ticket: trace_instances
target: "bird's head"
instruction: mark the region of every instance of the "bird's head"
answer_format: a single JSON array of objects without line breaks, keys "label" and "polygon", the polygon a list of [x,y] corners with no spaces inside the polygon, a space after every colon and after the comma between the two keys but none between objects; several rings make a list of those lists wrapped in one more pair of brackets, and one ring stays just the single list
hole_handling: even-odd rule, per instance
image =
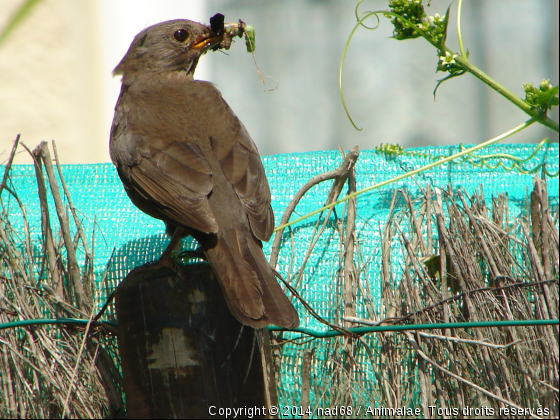
[{"label": "bird's head", "polygon": [[208,49],[219,46],[223,39],[223,35],[217,33],[210,27],[194,21],[181,19],[163,22],[149,27],[140,32],[134,39],[128,51],[113,72],[114,75],[123,75],[123,80],[136,74],[151,72],[159,73],[176,72],[185,72],[191,75],[193,74],[199,59]]}]

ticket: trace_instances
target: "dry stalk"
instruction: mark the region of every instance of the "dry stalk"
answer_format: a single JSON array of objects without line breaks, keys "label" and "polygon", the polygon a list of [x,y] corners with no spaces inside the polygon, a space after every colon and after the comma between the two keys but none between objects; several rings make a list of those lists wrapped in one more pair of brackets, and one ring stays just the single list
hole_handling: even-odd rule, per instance
[{"label": "dry stalk", "polygon": [[[323,360],[315,354],[315,380],[310,380],[310,400],[319,408],[345,403],[350,394],[355,407],[358,401],[371,406],[421,408],[425,416],[431,414],[429,406],[463,411],[473,407],[489,407],[496,413],[505,408],[546,408],[545,417],[554,418],[558,415],[558,335],[554,326],[454,329],[452,323],[503,320],[556,319],[558,304],[558,215],[550,210],[544,182],[535,180],[535,187],[530,199],[535,202],[527,220],[510,214],[508,196],[492,197],[492,207],[488,208],[482,191],[469,197],[462,191],[425,190],[420,198],[412,198],[403,190],[395,191],[391,203],[388,222],[381,231],[381,261],[377,264],[356,254],[360,246],[353,242],[355,284],[352,296],[347,293],[352,282],[345,278],[341,293],[338,325],[348,327],[361,323],[366,325],[448,323],[451,327],[430,332],[369,334],[359,337],[322,339]],[[345,308],[364,303],[361,286],[370,270],[380,271],[381,303],[365,310],[374,316],[363,320]],[[394,263],[395,241],[399,243],[405,256],[400,279]],[[353,249],[348,240],[341,249],[341,264],[348,263],[348,248]],[[317,345],[312,341],[300,343],[302,355]],[[455,418],[463,416],[443,413],[442,418]],[[351,393],[344,378],[352,379]],[[542,417],[533,412],[525,416],[536,418]],[[349,342],[354,343],[350,360]],[[534,243],[536,232],[541,245]],[[437,239],[432,239],[432,231],[437,231]],[[308,401],[306,384],[304,403]],[[371,266],[360,266],[358,261]],[[373,300],[364,300],[373,306]]]},{"label": "dry stalk", "polygon": [[[288,222],[297,205],[304,195],[314,186],[328,180],[334,180],[327,198],[325,204],[329,204],[337,200],[349,176],[353,175],[353,169],[358,158],[359,154],[359,149],[356,145],[349,153],[345,155],[342,163],[336,170],[315,176],[302,187],[295,195],[287,207],[279,224],[282,225]],[[285,284],[286,288],[297,298],[313,317],[332,328],[344,333],[344,329],[333,324],[324,319],[307,304],[307,302],[295,291],[301,283],[305,266],[311,257],[319,239],[324,232],[328,225],[331,214],[335,212],[335,208],[330,208],[324,218],[319,218],[315,224],[314,231],[305,255],[301,264],[295,275],[292,275],[290,270],[286,281],[277,273],[277,277],[281,279]],[[275,369],[275,375],[277,378],[281,367],[281,351],[283,340],[283,333],[271,335],[271,342],[273,353],[273,362]],[[270,266],[275,267],[278,259],[283,229],[276,231],[273,242],[270,259]]]},{"label": "dry stalk", "polygon": [[[93,273],[88,262],[83,268],[77,264],[76,255],[77,245],[72,237],[72,231],[81,228],[78,218],[74,217],[75,228],[70,226],[64,203],[70,202],[67,188],[60,192],[46,144],[32,152],[38,191],[38,205],[41,210],[41,232],[32,232],[23,203],[18,196],[18,185],[12,185],[10,174],[11,162],[17,144],[17,140],[2,178],[0,192],[0,258],[2,267],[0,273],[0,324],[18,321],[28,321],[62,317],[85,318],[83,309],[96,307],[91,294],[85,293],[82,281],[89,285],[94,283]],[[103,346],[114,345],[115,337],[110,337],[97,327],[85,328],[70,323],[59,326],[26,324],[13,328],[0,329],[0,418],[98,418],[118,415],[124,408],[119,382],[119,373],[115,366],[115,353],[110,357]],[[9,214],[8,209],[15,204],[19,209],[20,220]],[[57,215],[56,220],[51,219],[49,205],[52,197]],[[64,183],[61,170],[58,178]],[[23,233],[14,225],[23,226]],[[80,250],[85,247],[82,239]]]}]

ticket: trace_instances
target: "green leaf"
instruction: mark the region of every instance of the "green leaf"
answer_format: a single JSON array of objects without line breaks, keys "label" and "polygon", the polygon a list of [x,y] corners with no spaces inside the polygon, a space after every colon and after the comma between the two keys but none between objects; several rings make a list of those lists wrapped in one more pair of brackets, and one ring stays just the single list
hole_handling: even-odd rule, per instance
[{"label": "green leaf", "polygon": [[445,44],[447,37],[447,32],[449,20],[450,12],[451,4],[447,9],[445,17],[443,21],[443,28],[444,28],[442,36],[438,44],[438,45],[441,49]]},{"label": "green leaf", "polygon": [[435,101],[437,90],[442,83],[452,78],[461,76],[466,73],[466,70],[463,70],[458,72],[449,74],[448,76],[444,78],[437,81],[437,84],[433,92],[434,98]]}]

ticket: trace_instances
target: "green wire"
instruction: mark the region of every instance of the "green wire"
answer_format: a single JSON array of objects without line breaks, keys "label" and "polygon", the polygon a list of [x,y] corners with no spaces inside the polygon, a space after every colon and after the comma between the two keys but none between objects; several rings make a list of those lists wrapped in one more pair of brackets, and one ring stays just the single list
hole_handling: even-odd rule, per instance
[{"label": "green wire", "polygon": [[[86,326],[89,322],[89,320],[82,319],[66,318],[58,318],[56,319],[35,319],[23,320],[5,323],[0,324],[0,330],[5,329],[12,328],[29,326],[34,325],[38,325],[71,324],[75,324],[82,325]],[[93,325],[102,326],[106,325],[117,329],[117,324],[112,322],[104,321],[92,321],[91,324]]]},{"label": "green wire", "polygon": [[[423,330],[442,329],[494,327],[517,326],[550,325],[560,325],[559,319],[551,319],[549,320],[521,320],[499,321],[473,322],[444,323],[399,325],[389,325],[365,327],[349,328],[345,330],[353,334],[360,335],[370,333],[396,331]],[[300,332],[314,337],[323,338],[345,335],[344,332],[331,330],[325,331],[318,331],[313,329],[301,327],[291,330],[278,327],[268,327],[268,331],[285,331]]]},{"label": "green wire", "polygon": [[[474,322],[441,323],[427,324],[389,325],[351,328],[344,330],[353,334],[360,335],[368,333],[398,331],[444,329],[494,327],[517,326],[554,325],[560,325],[559,319],[550,319],[548,320],[520,320],[498,321]],[[59,318],[57,319],[37,319],[23,320],[0,324],[0,330],[4,329],[29,326],[33,325],[60,324],[72,324],[87,325],[90,320],[67,318]],[[344,332],[331,330],[327,331],[320,331],[309,328],[302,327],[290,330],[274,326],[266,328],[270,331],[285,331],[300,332],[312,336],[320,338],[325,338],[344,335]],[[115,323],[104,321],[95,321],[90,324],[102,326],[107,325],[117,329],[118,325]]]}]

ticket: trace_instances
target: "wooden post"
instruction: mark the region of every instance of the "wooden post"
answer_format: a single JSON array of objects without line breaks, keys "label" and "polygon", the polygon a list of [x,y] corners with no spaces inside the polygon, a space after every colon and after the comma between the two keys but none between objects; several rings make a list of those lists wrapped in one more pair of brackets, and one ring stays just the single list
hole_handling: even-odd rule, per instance
[{"label": "wooden post", "polygon": [[237,417],[265,418],[271,401],[267,391],[269,385],[263,372],[261,332],[241,325],[229,312],[221,290],[208,264],[196,264],[171,268],[149,263],[132,271],[118,287],[115,297],[119,328],[118,339],[129,418],[214,418],[233,417],[233,413],[225,410],[235,408],[243,410]]}]

